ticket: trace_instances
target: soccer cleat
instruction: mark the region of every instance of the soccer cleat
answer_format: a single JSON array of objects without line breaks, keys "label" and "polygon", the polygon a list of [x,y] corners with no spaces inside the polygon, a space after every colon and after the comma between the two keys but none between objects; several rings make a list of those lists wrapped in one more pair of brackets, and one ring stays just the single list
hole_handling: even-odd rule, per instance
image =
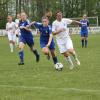
[{"label": "soccer cleat", "polygon": [[20,62],[20,63],[17,64],[19,65],[24,65],[24,62]]},{"label": "soccer cleat", "polygon": [[72,70],[74,69],[74,65],[70,65],[69,69]]},{"label": "soccer cleat", "polygon": [[36,57],[36,62],[39,62],[40,61],[40,57],[39,53]]}]

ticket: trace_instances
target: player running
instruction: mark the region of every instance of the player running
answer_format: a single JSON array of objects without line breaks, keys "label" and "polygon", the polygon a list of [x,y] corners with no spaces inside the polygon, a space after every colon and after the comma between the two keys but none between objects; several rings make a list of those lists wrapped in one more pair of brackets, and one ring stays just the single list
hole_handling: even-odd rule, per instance
[{"label": "player running", "polygon": [[33,36],[30,29],[27,27],[29,24],[27,21],[27,17],[25,13],[21,13],[21,20],[19,24],[21,34],[19,38],[20,38],[19,41],[19,49],[20,49],[19,53],[20,63],[17,64],[20,65],[24,65],[24,52],[23,51],[25,44],[27,44],[32,52],[33,52],[36,57],[36,62],[38,62],[40,57],[40,56],[38,52],[34,47],[34,43]]},{"label": "player running", "polygon": [[80,62],[77,57],[76,54],[75,50],[74,50],[72,41],[69,35],[68,29],[68,25],[73,23],[76,24],[80,24],[80,22],[73,20],[68,19],[66,18],[62,18],[62,12],[61,11],[57,11],[56,15],[56,19],[53,23],[52,25],[52,29],[53,35],[57,36],[56,37],[56,40],[61,54],[63,54],[66,60],[71,64],[70,69],[72,70],[74,67],[74,65],[69,55],[70,54],[73,56],[78,66],[79,64],[80,66]]},{"label": "player running", "polygon": [[6,29],[9,41],[10,49],[11,52],[15,51],[14,50],[15,43],[16,39],[15,30],[16,30],[16,26],[14,22],[13,21],[13,17],[9,15],[7,18],[7,22],[8,21],[6,25]]},{"label": "player running", "polygon": [[87,20],[87,16],[85,15],[83,15],[83,19],[81,21],[80,19],[81,25],[80,24],[81,28],[81,37],[82,49],[83,47],[87,48],[88,40],[88,33],[89,21]]},{"label": "player running", "polygon": [[42,52],[46,55],[48,60],[50,59],[50,58],[49,49],[54,63],[55,66],[58,62],[58,60],[55,53],[55,45],[54,40],[52,34],[52,29],[50,25],[49,26],[49,21],[48,17],[43,17],[42,19],[42,23],[36,22],[35,21],[30,24],[30,26],[33,25],[37,28],[39,29],[40,33],[40,47],[42,48]]}]

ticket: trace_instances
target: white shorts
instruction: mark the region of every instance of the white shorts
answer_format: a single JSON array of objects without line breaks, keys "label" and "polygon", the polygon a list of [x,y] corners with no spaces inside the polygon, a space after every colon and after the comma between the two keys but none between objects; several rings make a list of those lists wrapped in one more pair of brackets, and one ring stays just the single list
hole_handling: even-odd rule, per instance
[{"label": "white shorts", "polygon": [[15,43],[16,39],[16,35],[11,33],[8,33],[8,37],[9,41],[14,41]]},{"label": "white shorts", "polygon": [[71,38],[62,38],[64,39],[60,39],[60,41],[58,40],[57,42],[60,53],[64,53],[68,51],[69,49],[73,49],[73,44]]}]

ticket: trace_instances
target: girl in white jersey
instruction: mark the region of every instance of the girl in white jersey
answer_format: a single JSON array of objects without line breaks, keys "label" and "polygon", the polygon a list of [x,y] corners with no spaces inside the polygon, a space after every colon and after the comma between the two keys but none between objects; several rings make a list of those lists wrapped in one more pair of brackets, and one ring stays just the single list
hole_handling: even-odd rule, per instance
[{"label": "girl in white jersey", "polygon": [[56,40],[61,54],[63,54],[66,60],[71,64],[70,69],[73,69],[74,67],[74,66],[69,54],[71,54],[74,58],[77,64],[80,65],[80,63],[76,55],[75,50],[74,50],[72,41],[69,35],[69,32],[67,26],[72,23],[80,24],[80,22],[72,20],[66,18],[62,18],[62,13],[63,12],[59,11],[56,13],[56,17],[57,19],[53,22],[52,27],[53,35],[57,36],[56,37]]},{"label": "girl in white jersey", "polygon": [[8,35],[9,43],[11,51],[12,53],[15,45],[16,36],[15,33],[16,27],[15,22],[14,24],[12,16],[8,16],[7,19],[8,23],[6,25],[6,30]]}]

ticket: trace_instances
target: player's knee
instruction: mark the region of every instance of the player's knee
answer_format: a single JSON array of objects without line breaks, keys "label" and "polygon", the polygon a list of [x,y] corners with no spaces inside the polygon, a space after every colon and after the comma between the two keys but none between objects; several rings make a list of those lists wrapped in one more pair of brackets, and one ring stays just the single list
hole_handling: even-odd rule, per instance
[{"label": "player's knee", "polygon": [[22,50],[23,50],[24,46],[23,44],[19,44],[19,49]]},{"label": "player's knee", "polygon": [[64,57],[68,57],[69,55],[69,53],[67,52],[63,53],[62,53]]},{"label": "player's knee", "polygon": [[42,51],[46,56],[49,52],[48,49],[49,48],[43,48]]}]

